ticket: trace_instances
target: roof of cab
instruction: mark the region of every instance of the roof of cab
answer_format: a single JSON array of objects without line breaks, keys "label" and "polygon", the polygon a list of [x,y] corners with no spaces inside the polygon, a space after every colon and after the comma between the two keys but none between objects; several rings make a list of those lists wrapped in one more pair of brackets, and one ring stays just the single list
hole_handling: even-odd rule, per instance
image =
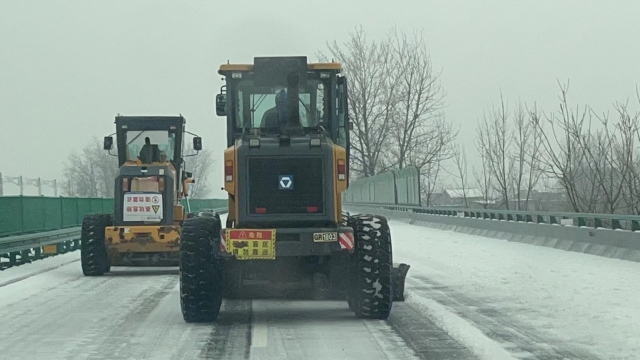
[{"label": "roof of cab", "polygon": [[[218,72],[222,74],[222,73],[232,71],[252,71],[254,64],[222,64],[220,67]],[[332,62],[330,63],[307,63],[309,70],[342,70],[342,63]]]}]

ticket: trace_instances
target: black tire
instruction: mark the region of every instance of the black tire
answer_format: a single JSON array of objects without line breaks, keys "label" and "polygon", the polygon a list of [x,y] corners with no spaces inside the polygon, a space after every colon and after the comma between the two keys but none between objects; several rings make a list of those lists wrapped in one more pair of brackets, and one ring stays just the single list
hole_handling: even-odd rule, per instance
[{"label": "black tire", "polygon": [[374,215],[356,215],[351,217],[349,223],[354,228],[355,248],[350,262],[351,284],[348,303],[350,307],[358,317],[374,319],[387,319],[392,307],[392,291],[391,276],[393,263],[392,258],[392,247],[389,227],[385,217]]},{"label": "black tire", "polygon": [[348,212],[344,212],[343,210],[342,214],[341,223],[342,226],[349,226],[349,223],[350,215]]},{"label": "black tire", "polygon": [[213,258],[213,244],[219,239],[221,227],[219,217],[194,217],[184,221],[182,229],[182,238],[180,244],[180,288],[181,308],[184,320],[189,323],[215,321],[219,314],[222,301],[223,287],[222,261]]},{"label": "black tire", "polygon": [[84,276],[99,276],[110,271],[110,267],[105,240],[105,227],[113,225],[112,216],[109,214],[89,214],[84,216],[81,231],[81,265]]}]

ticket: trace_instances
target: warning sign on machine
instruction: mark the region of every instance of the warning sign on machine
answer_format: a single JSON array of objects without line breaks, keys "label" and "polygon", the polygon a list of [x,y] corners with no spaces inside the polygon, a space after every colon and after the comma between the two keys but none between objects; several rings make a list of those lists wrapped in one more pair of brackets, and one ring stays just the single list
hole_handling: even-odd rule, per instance
[{"label": "warning sign on machine", "polygon": [[158,193],[125,193],[123,207],[123,221],[161,221],[163,217],[162,194]]}]

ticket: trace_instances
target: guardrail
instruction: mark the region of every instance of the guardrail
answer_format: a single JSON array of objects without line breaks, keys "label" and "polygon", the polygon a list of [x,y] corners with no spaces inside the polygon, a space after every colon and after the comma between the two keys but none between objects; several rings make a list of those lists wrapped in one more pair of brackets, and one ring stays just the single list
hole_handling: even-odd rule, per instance
[{"label": "guardrail", "polygon": [[464,209],[442,209],[392,205],[356,204],[344,204],[345,208],[362,212],[369,212],[385,216],[392,220],[406,221],[412,224],[473,235],[559,249],[624,260],[640,262],[640,232],[638,228],[640,216],[627,215],[570,213]]},{"label": "guardrail", "polygon": [[474,209],[454,208],[427,208],[415,206],[409,206],[363,203],[350,203],[345,205],[376,207],[378,208],[391,210],[426,214],[432,215],[462,217],[466,218],[518,222],[525,223],[548,224],[555,224],[565,226],[599,228],[617,230],[640,231],[640,216],[632,215],[586,213],[521,211],[511,210]]},{"label": "guardrail", "polygon": [[4,237],[0,238],[0,270],[42,259],[59,254],[62,254],[80,249],[80,227],[73,227],[75,228],[64,229],[45,232]]}]

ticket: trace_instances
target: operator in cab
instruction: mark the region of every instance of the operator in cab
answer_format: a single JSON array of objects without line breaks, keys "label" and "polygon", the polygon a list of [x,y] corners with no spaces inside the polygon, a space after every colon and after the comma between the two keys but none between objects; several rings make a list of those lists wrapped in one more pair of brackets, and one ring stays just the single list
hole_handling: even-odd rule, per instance
[{"label": "operator in cab", "polygon": [[151,144],[149,137],[145,137],[145,144],[142,148],[139,155],[139,159],[144,163],[150,163],[159,161],[159,149],[157,144]]},{"label": "operator in cab", "polygon": [[260,127],[264,129],[273,129],[278,128],[281,132],[286,123],[286,118],[287,110],[286,106],[287,96],[285,89],[283,89],[275,96],[275,106],[264,113],[262,117]]}]

